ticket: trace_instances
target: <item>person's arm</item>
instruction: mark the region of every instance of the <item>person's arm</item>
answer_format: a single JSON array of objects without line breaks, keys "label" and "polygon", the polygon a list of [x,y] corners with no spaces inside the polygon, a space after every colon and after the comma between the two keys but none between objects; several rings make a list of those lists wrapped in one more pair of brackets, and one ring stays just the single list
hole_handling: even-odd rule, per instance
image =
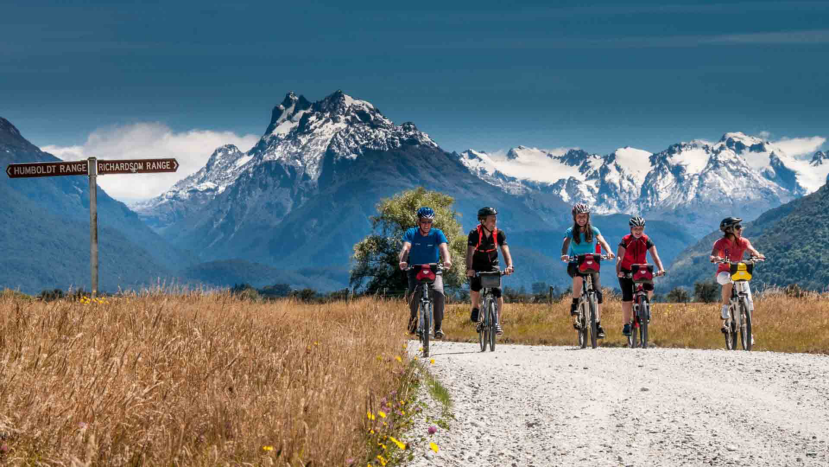
[{"label": "person's arm", "polygon": [[719,248],[718,247],[716,242],[710,254],[710,262],[714,262],[721,259],[720,253],[721,253]]},{"label": "person's arm", "polygon": [[473,257],[475,250],[475,246],[468,245],[466,257],[466,275],[472,278],[475,274],[475,271],[473,269]]},{"label": "person's arm", "polygon": [[661,260],[658,255],[656,248],[656,246],[652,246],[649,250],[649,252],[654,260],[654,261],[658,268],[658,275],[661,275],[665,273],[665,271]]},{"label": "person's arm", "polygon": [[399,254],[399,268],[404,271],[408,265],[408,254],[411,247],[411,243],[405,241],[401,250]]},{"label": "person's arm", "polygon": [[450,255],[447,243],[441,243],[439,246],[439,250],[444,260],[443,263],[444,268],[447,269],[451,268],[452,264]]},{"label": "person's arm", "polygon": [[625,254],[626,249],[625,248],[621,243],[618,247],[617,256],[616,268],[616,272],[618,277],[623,277],[623,275],[621,269],[621,263]]},{"label": "person's arm", "polygon": [[509,246],[507,244],[503,244],[501,247],[502,252],[504,256],[506,263],[505,273],[510,276],[514,270],[511,254],[510,256]]},{"label": "person's arm", "polygon": [[748,239],[747,241],[747,249],[750,253],[751,255],[756,256],[761,259],[765,259],[765,256],[753,248]]},{"label": "person's arm", "polygon": [[611,249],[610,245],[609,245],[601,234],[597,235],[597,239],[600,244],[602,247],[608,254],[612,260],[615,256],[615,255]]},{"label": "person's arm", "polygon": [[568,249],[570,244],[570,240],[571,240],[569,236],[566,236],[563,241],[562,249],[561,254],[561,260],[564,261],[568,261]]}]

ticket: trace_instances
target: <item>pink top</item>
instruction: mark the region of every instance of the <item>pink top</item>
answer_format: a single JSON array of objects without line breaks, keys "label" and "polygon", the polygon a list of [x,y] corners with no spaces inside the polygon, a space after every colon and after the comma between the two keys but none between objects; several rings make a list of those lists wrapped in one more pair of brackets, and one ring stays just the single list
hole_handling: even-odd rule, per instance
[{"label": "pink top", "polygon": [[[713,244],[713,250],[717,251],[720,256],[726,258],[733,262],[742,261],[744,253],[749,246],[749,241],[744,238],[740,238],[737,243],[733,242],[724,236]],[[728,264],[719,264],[718,266],[717,273],[724,272],[729,272],[730,268]]]}]

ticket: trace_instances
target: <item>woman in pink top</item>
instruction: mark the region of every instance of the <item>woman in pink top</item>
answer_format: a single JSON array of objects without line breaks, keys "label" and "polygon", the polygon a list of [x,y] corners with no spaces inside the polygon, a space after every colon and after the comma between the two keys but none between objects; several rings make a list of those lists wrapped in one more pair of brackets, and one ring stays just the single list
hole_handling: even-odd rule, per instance
[{"label": "woman in pink top", "polygon": [[[764,259],[764,255],[755,250],[748,239],[742,237],[741,218],[729,217],[722,220],[720,229],[725,235],[714,243],[710,258],[712,262],[725,258],[735,262],[743,260],[744,251],[749,251],[751,255]],[[728,308],[733,286],[730,275],[730,265],[722,263],[718,265],[716,280],[722,287],[722,300],[721,315],[723,320],[728,319]],[[747,285],[747,290],[750,302],[752,298]],[[723,323],[722,332],[728,332]]]}]

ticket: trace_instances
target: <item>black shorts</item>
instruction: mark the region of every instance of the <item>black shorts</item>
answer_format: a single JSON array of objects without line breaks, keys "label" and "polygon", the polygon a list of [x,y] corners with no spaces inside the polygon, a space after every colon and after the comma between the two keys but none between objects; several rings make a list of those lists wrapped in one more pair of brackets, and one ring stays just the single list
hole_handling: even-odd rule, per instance
[{"label": "black shorts", "polygon": [[[482,290],[481,279],[480,277],[470,277],[470,290],[473,292],[479,292]],[[502,288],[492,288],[493,294],[496,298],[500,298],[502,295]]]},{"label": "black shorts", "polygon": [[[620,286],[622,293],[622,302],[633,302],[633,292],[635,285],[632,279],[628,278],[618,278]],[[643,285],[644,290],[648,292],[654,290],[653,284],[645,283]],[[631,271],[623,269],[620,271],[626,274],[630,274]]]}]

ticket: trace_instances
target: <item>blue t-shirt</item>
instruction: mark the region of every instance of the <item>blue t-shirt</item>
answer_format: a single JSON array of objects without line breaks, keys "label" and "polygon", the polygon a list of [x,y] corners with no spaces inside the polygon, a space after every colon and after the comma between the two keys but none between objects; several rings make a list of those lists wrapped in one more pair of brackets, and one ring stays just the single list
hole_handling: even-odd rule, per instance
[{"label": "blue t-shirt", "polygon": [[592,226],[591,228],[593,233],[592,242],[586,242],[584,232],[580,232],[580,242],[577,244],[574,240],[572,233],[573,233],[573,227],[567,229],[565,233],[565,237],[570,239],[568,254],[570,256],[577,256],[583,254],[591,254],[596,252],[597,243],[598,243],[597,239],[601,232],[597,228]]},{"label": "blue t-shirt", "polygon": [[427,236],[423,236],[420,232],[418,227],[414,227],[407,230],[403,237],[403,242],[408,242],[412,245],[409,255],[409,264],[423,264],[436,263],[440,260],[439,249],[439,245],[443,243],[448,243],[446,236],[440,229],[432,228]]}]

